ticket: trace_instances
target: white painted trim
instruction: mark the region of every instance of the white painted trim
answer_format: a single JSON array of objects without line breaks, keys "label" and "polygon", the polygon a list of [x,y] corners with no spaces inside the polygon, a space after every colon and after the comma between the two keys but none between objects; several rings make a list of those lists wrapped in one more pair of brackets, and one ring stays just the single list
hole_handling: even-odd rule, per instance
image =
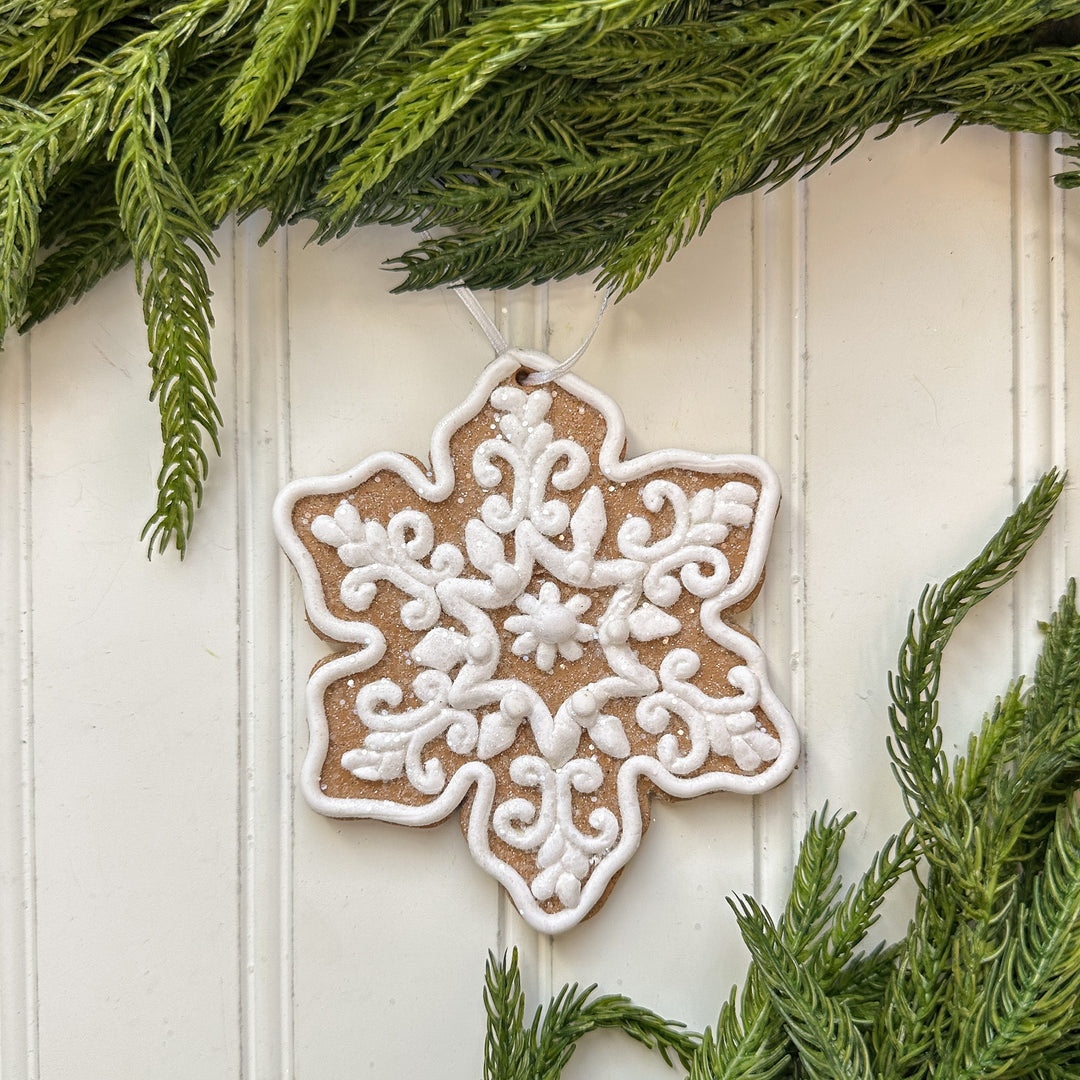
[{"label": "white painted trim", "polygon": [[0,532],[0,594],[9,606],[0,624],[0,907],[0,1075],[11,1080],[35,1080],[39,1075],[39,1009],[37,935],[34,698],[31,495],[30,337],[11,334],[0,360],[0,505],[10,517]]},{"label": "white painted trim", "polygon": [[288,367],[289,363],[287,233],[277,232],[266,245],[259,246],[260,227],[251,219],[235,228],[236,426],[238,559],[239,687],[241,722],[239,757],[240,823],[240,909],[241,1080],[272,1076],[287,1080],[293,1076],[292,833],[293,796],[292,627],[290,587],[265,511],[289,472]]}]

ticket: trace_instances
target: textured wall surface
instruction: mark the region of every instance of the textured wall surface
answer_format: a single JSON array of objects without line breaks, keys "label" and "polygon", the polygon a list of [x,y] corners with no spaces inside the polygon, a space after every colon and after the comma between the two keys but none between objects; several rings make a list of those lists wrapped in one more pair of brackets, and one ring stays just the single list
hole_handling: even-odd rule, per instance
[{"label": "textured wall surface", "polygon": [[[555,940],[533,934],[472,860],[454,823],[423,830],[319,818],[294,793],[306,740],[303,681],[326,648],[305,625],[298,587],[272,536],[268,509],[289,477],[339,471],[383,447],[425,455],[432,424],[467,393],[491,352],[469,315],[447,291],[391,298],[381,261],[409,244],[407,232],[371,229],[319,249],[298,229],[259,248],[257,222],[221,232],[213,277],[224,440],[187,559],[147,558],[137,535],[150,509],[158,455],[139,305],[128,273],[117,275],[0,355],[0,1074],[4,1080],[116,1080],[176,1077],[323,1080],[415,1074],[458,1080],[481,1075],[485,952],[517,946],[534,1002],[568,981],[595,983],[699,1027],[709,1024],[747,962],[724,896],[749,890],[775,909],[785,898],[794,846],[810,813],[823,803],[860,812],[842,866],[852,875],[901,819],[885,752],[886,678],[920,587],[970,558],[1039,472],[1055,462],[1080,474],[1080,337],[1079,205],[1051,187],[1052,141],[968,130],[939,146],[945,125],[931,123],[856,151],[803,184],[727,205],[701,238],[630,298],[611,309],[577,371],[622,404],[634,452],[667,446],[763,454],[778,470],[785,490],[765,587],[750,619],[804,738],[803,761],[788,783],[758,798],[724,794],[658,807],[643,845],[600,915]],[[972,616],[950,645],[943,705],[947,745],[959,746],[1012,674],[1031,669],[1037,630],[1080,558],[1069,538],[1080,521],[1075,480],[1050,531],[1015,582]],[[589,332],[599,303],[587,280],[481,298],[512,341],[566,356]],[[567,1077],[660,1077],[664,1068],[617,1036],[583,1042]],[[880,926],[892,935],[905,925],[902,897]]]}]

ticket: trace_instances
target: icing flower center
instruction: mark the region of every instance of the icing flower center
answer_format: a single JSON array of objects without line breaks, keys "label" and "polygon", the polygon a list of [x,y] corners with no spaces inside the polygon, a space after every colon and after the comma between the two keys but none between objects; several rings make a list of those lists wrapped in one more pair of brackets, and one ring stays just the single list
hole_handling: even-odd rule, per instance
[{"label": "icing flower center", "polygon": [[538,669],[551,673],[557,656],[571,662],[580,659],[583,654],[582,642],[595,640],[596,634],[595,627],[580,622],[579,618],[591,605],[591,599],[583,594],[574,594],[566,603],[562,602],[558,585],[549,581],[542,584],[536,597],[525,592],[515,603],[521,614],[508,618],[504,624],[505,629],[517,635],[511,647],[515,654],[527,658],[532,654]]},{"label": "icing flower center", "polygon": [[559,645],[574,639],[578,630],[578,621],[574,613],[561,603],[540,603],[533,616],[535,635],[543,642],[553,645]]}]

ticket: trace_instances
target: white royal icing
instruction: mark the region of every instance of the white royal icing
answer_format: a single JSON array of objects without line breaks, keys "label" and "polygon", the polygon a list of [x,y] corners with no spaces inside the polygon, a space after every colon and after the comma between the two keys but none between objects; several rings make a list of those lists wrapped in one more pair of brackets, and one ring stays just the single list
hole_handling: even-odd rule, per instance
[{"label": "white royal icing", "polygon": [[[399,453],[378,453],[343,475],[297,480],[281,491],[273,511],[279,540],[300,575],[310,620],[327,637],[359,647],[316,668],[307,685],[311,742],[300,779],[307,801],[323,814],[427,825],[442,820],[475,788],[465,835],[476,861],[503,884],[528,922],[543,933],[564,931],[587,915],[640,844],[643,829],[638,788],[642,776],[671,796],[690,797],[717,790],[759,793],[787,777],[799,753],[796,728],[768,684],[763,653],[752,639],[723,620],[723,612],[749,596],[761,577],[780,490],[774,472],[757,457],[662,450],[623,461],[624,419],[611,399],[569,374],[555,384],[600,412],[607,426],[596,464],[611,486],[643,480],[640,512],[610,523],[603,488],[586,484],[592,465],[585,447],[554,430],[548,418],[555,390],[501,385],[521,366],[550,367],[549,358],[515,350],[489,366],[466,401],[440,422],[433,433],[430,475]],[[330,740],[324,695],[332,682],[368,671],[382,659],[386,646],[381,630],[361,618],[385,584],[397,591],[401,624],[419,637],[410,652],[412,706],[403,707],[407,689],[388,678],[351,682],[351,709],[364,728],[358,744],[341,754],[340,765],[363,781],[406,783],[427,800],[412,805],[388,799],[333,797],[319,783]],[[329,609],[316,563],[293,521],[293,508],[306,495],[345,494],[385,469],[399,474],[417,494],[417,506],[394,513],[385,524],[364,518],[346,498],[307,525],[314,539],[334,549],[344,569],[338,599],[356,618],[340,618]],[[469,481],[488,493],[464,531],[464,548],[438,540],[438,507],[456,490],[449,438],[488,403],[498,412],[494,431],[472,454]],[[727,692],[713,697],[694,681],[703,658],[678,640],[684,623],[666,610],[688,593],[704,634],[741,661],[729,671]],[[587,648],[603,656],[602,676],[582,679],[553,712],[537,689],[558,663],[560,680],[596,668],[580,663]],[[575,824],[574,799],[594,797],[606,783],[596,750],[616,760],[617,814],[602,804]],[[630,723],[655,738],[655,755],[635,754],[624,721],[606,708],[615,698],[636,701]],[[508,774],[521,796],[500,794],[489,761],[523,741],[530,749],[509,760]],[[717,483],[690,494],[668,477],[645,478],[667,468],[717,475]],[[750,529],[748,551],[736,577],[720,547],[733,528]],[[536,868],[526,877],[492,850],[491,836],[527,855]],[[506,651],[526,661],[536,680],[511,677],[501,666]],[[667,649],[655,671],[642,662],[636,645],[659,641]],[[437,740],[468,761],[450,774],[430,747]],[[701,771],[710,755],[728,759],[732,768]],[[616,555],[600,557],[600,544],[614,532]],[[736,474],[753,476],[761,488],[726,478]],[[584,590],[606,589],[604,607]]]}]

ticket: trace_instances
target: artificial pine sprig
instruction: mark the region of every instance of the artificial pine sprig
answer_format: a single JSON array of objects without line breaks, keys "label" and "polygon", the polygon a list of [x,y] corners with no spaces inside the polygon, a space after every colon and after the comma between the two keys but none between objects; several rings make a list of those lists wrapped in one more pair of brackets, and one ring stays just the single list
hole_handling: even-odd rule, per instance
[{"label": "artificial pine sprig", "polygon": [[210,290],[205,268],[196,251],[211,259],[215,253],[208,228],[183,181],[172,168],[168,126],[169,100],[165,82],[169,54],[145,54],[133,80],[121,91],[114,106],[109,157],[117,159],[116,183],[121,225],[132,249],[151,351],[151,396],[159,399],[164,459],[158,481],[158,507],[143,532],[162,551],[171,540],[183,550],[183,539],[188,536],[209,464],[200,439],[205,432],[218,450],[217,430],[221,417],[212,393],[216,376],[210,356]]},{"label": "artificial pine sprig", "polygon": [[[776,920],[749,896],[731,902],[752,958],[742,991],[723,1004],[716,1027],[699,1037],[683,1032],[690,1080],[1070,1080],[1080,1068],[1080,774],[1080,623],[1075,584],[1071,582],[1049,623],[1030,689],[1015,681],[969,740],[967,755],[950,764],[943,754],[937,707],[942,659],[949,638],[967,611],[1013,577],[1022,559],[1046,526],[1064,484],[1053,471],[1042,479],[976,558],[940,586],[928,587],[912,615],[891,683],[890,753],[909,819],[875,856],[863,877],[844,894],[837,873],[840,849],[852,815],[814,815],[802,841],[787,906]],[[526,1033],[516,958],[507,966],[490,965],[485,1002],[490,1013],[486,1080],[509,1080],[527,1075],[538,1024]],[[908,934],[897,944],[859,953],[888,889],[911,871],[918,886]],[[552,1080],[573,1049],[564,1040],[550,1059]],[[554,1016],[578,997],[573,987],[554,999]],[[667,1030],[650,1012],[650,1030]]]},{"label": "artificial pine sprig", "polygon": [[488,1016],[485,1050],[485,1080],[557,1080],[582,1037],[593,1030],[617,1028],[660,1055],[668,1065],[676,1061],[688,1068],[698,1041],[678,1023],[670,1022],[616,994],[592,998],[593,986],[581,991],[576,984],[564,987],[545,1009],[536,1009],[530,1028],[525,1027],[525,999],[521,984],[516,950],[500,961],[489,953],[485,980],[484,1001]]}]

